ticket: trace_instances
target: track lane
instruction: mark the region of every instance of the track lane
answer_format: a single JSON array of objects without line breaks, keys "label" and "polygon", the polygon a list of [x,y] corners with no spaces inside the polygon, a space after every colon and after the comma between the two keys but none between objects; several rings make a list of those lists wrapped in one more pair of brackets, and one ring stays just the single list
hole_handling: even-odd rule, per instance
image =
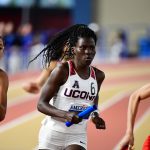
[{"label": "track lane", "polygon": [[[103,131],[104,130],[97,131],[94,126],[93,126],[91,122],[88,127],[88,131],[89,145],[88,143],[89,150],[112,150],[121,139],[123,136],[125,132],[126,126],[126,116],[127,112],[128,100],[129,96],[125,96],[121,101],[119,101],[112,106],[108,108],[102,112],[101,113],[102,118],[105,120],[107,129]],[[136,122],[140,117],[142,117],[147,110],[150,109],[150,101],[144,101],[140,104],[140,108],[136,118]]]}]

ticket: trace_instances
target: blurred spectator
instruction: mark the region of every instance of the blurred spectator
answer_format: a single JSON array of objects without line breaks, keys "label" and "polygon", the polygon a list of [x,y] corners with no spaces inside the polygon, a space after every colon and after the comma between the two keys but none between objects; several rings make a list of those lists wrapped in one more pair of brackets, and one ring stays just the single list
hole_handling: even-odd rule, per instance
[{"label": "blurred spectator", "polygon": [[[29,56],[29,60],[33,59],[39,52],[40,54],[40,51],[44,48],[44,44],[42,42],[42,35],[38,33],[34,35],[33,42],[33,46],[32,44]],[[42,69],[42,56],[40,56],[36,59],[38,60],[36,61],[31,64],[30,63],[30,68],[29,69],[35,70],[39,70],[41,66]]]},{"label": "blurred spectator", "polygon": [[14,24],[11,22],[9,22],[5,24],[4,30],[3,33],[4,31],[3,35],[4,34],[5,48],[9,48],[14,44],[15,38],[15,34],[13,33],[14,31]]},{"label": "blurred spectator", "polygon": [[24,47],[28,47],[32,45],[33,36],[32,33],[32,25],[30,23],[26,23],[21,25],[19,26],[21,27],[18,27],[17,35],[16,39],[15,44],[16,45]]},{"label": "blurred spectator", "polygon": [[49,32],[47,31],[40,31],[40,35],[41,33],[40,38],[41,42],[45,45],[48,43],[49,39]]},{"label": "blurred spectator", "polygon": [[4,30],[3,30],[5,45],[5,54],[4,58],[5,66],[5,70],[9,71],[9,61],[11,54],[11,49],[14,43],[15,39],[14,29],[14,25],[13,22],[7,22],[9,23],[5,23]]},{"label": "blurred spectator", "polygon": [[145,58],[150,57],[150,29],[147,30],[147,35],[146,33],[145,37],[141,37],[138,42],[138,51],[139,57],[144,57]]},{"label": "blurred spectator", "polygon": [[111,62],[115,62],[114,63],[119,61],[121,57],[122,58],[128,57],[128,50],[127,41],[127,37],[124,31],[123,30],[119,30],[121,31],[118,31],[116,35],[115,34],[114,38],[112,42],[112,45],[110,49],[110,58]]},{"label": "blurred spectator", "polygon": [[9,67],[9,72],[10,74],[14,74],[20,71],[21,70],[21,66],[22,56],[20,56],[19,49],[19,47],[18,46],[15,46],[11,47],[11,55],[8,61]]},{"label": "blurred spectator", "polygon": [[27,69],[28,61],[30,60],[28,60],[31,46],[33,41],[32,26],[30,23],[26,23],[24,24],[23,24],[19,27],[18,32],[16,43],[17,46],[18,44],[21,48],[20,47],[20,52],[22,60],[21,70],[22,68],[22,70],[26,70]]},{"label": "blurred spectator", "polygon": [[118,37],[120,40],[122,44],[122,50],[120,54],[120,57],[123,58],[128,57],[128,41],[126,33],[124,30],[120,30],[118,33]]},{"label": "blurred spectator", "polygon": [[29,23],[25,23],[27,24],[23,24],[20,28],[20,34],[21,46],[26,47],[28,47],[32,45],[33,36],[32,33],[32,25]]}]

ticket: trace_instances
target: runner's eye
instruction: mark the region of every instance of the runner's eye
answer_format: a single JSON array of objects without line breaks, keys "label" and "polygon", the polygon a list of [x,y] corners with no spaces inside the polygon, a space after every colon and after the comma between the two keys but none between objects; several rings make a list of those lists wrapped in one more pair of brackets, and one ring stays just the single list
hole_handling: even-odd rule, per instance
[{"label": "runner's eye", "polygon": [[85,50],[87,48],[84,46],[79,47],[80,50]]}]

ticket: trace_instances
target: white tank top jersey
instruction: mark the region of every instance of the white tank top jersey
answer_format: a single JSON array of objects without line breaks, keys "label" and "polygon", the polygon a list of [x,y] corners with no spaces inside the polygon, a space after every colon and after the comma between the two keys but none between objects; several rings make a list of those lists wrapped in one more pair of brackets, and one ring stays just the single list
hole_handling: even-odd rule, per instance
[{"label": "white tank top jersey", "polygon": [[[94,104],[94,100],[97,95],[98,90],[98,86],[94,69],[91,65],[90,68],[90,75],[88,79],[82,79],[77,73],[74,68],[72,61],[68,61],[69,69],[69,75],[67,80],[60,88],[58,92],[53,98],[51,101],[52,101],[54,106],[59,109],[67,111],[75,111],[80,112],[87,108],[87,107],[92,105]],[[87,120],[89,117],[90,116],[86,116],[79,124],[73,124],[72,126],[68,127],[66,127],[65,123],[58,121],[57,121],[53,119],[49,116],[47,116],[43,121],[43,123],[47,123],[49,124],[49,128],[56,131],[67,133],[84,133],[86,132],[87,124]]]}]

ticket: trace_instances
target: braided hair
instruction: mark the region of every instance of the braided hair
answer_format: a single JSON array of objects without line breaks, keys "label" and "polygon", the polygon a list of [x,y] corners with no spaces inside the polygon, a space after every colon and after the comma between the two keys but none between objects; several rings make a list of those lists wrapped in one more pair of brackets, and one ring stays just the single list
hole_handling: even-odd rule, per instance
[{"label": "braided hair", "polygon": [[49,66],[50,62],[54,60],[59,61],[57,60],[62,60],[63,58],[67,59],[71,59],[73,58],[73,54],[70,47],[75,46],[75,45],[78,40],[79,37],[92,37],[94,40],[96,45],[97,38],[93,30],[89,29],[87,25],[83,24],[76,24],[67,28],[62,31],[61,31],[55,35],[54,36],[49,42],[45,48],[34,58],[29,62],[29,64],[36,59],[39,55],[43,54],[43,62],[45,67]]},{"label": "braided hair", "polygon": [[43,60],[42,60],[45,67],[47,67],[50,63],[51,61],[55,60],[57,61],[61,59],[62,60],[66,55],[67,59],[68,59],[72,57],[72,56],[71,52],[67,52],[67,49],[65,53],[64,51],[64,48],[68,49],[69,45],[68,41],[69,37],[73,31],[82,26],[87,26],[83,24],[77,24],[72,26],[71,26],[61,31],[53,36],[45,48],[39,53],[31,60],[30,59],[29,64],[36,59],[42,54],[43,54]]}]

